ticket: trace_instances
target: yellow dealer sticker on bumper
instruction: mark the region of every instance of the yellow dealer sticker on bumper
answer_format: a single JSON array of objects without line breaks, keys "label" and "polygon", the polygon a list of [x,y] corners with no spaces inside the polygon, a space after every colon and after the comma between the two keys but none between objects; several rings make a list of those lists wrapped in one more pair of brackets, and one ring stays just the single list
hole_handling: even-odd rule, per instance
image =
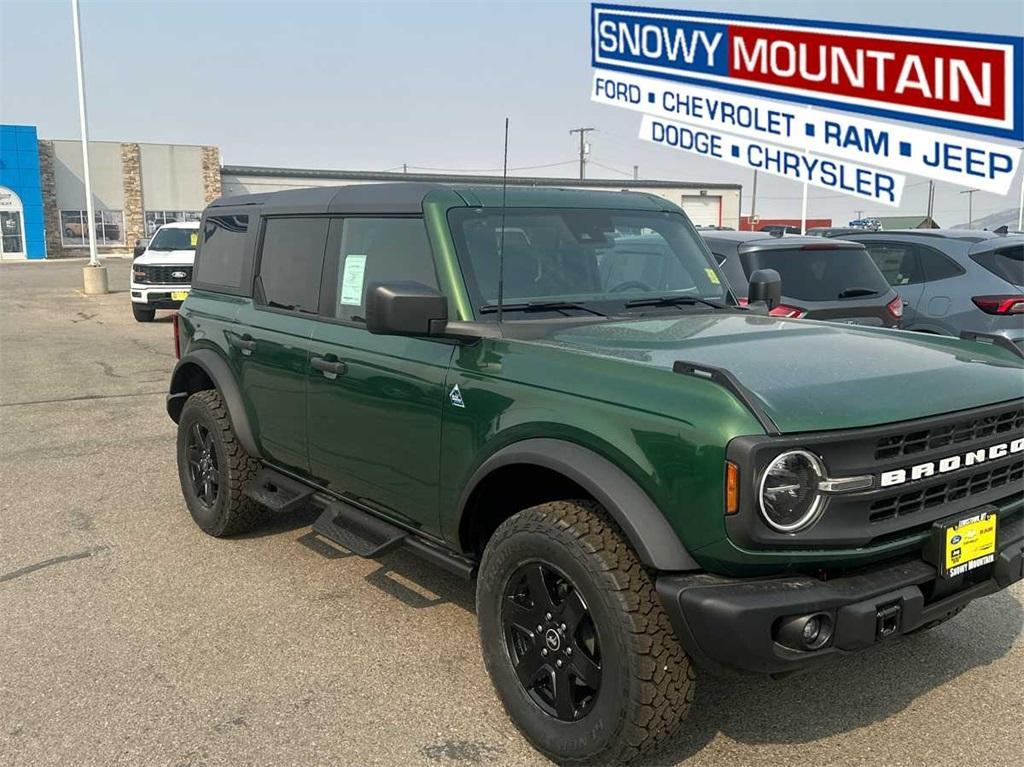
[{"label": "yellow dealer sticker on bumper", "polygon": [[188,297],[189,291],[175,291],[171,293],[171,301],[184,301]]},{"label": "yellow dealer sticker on bumper", "polygon": [[984,512],[961,520],[945,529],[944,565],[943,569],[946,577],[955,577],[978,567],[993,563],[995,556],[997,517],[989,512]]}]

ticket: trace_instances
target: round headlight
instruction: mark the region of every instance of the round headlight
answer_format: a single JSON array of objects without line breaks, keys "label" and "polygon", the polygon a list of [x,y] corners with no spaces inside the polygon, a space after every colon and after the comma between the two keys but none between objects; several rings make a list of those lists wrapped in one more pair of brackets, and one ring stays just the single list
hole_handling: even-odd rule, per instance
[{"label": "round headlight", "polygon": [[819,491],[819,484],[825,475],[821,462],[816,456],[804,450],[794,450],[780,454],[768,465],[761,478],[759,492],[759,504],[763,517],[769,526],[780,532],[792,532],[807,526],[816,520],[823,507],[823,498]]}]

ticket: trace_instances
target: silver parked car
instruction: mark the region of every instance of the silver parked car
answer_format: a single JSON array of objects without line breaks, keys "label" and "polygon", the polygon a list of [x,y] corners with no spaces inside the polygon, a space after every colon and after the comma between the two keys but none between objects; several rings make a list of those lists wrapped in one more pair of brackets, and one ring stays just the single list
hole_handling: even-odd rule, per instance
[{"label": "silver parked car", "polygon": [[1024,349],[1024,237],[1018,235],[1001,237],[986,231],[956,230],[901,230],[842,234],[843,239],[863,243],[880,270],[904,301],[902,328],[909,330],[958,336],[964,331],[1001,335]]}]

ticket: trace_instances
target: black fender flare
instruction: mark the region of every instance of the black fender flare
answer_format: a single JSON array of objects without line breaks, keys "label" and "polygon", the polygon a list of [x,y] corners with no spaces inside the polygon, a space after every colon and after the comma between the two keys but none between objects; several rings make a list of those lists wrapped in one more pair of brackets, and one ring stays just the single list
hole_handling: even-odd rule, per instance
[{"label": "black fender flare", "polygon": [[171,381],[166,403],[167,414],[177,423],[185,401],[192,392],[187,385],[189,379],[188,370],[192,365],[200,368],[212,382],[227,407],[234,431],[239,442],[250,456],[259,457],[259,453],[241,392],[235,377],[230,367],[220,354],[210,349],[199,349],[187,354],[178,361],[172,373]]},{"label": "black fender flare", "polygon": [[660,571],[693,571],[702,569],[685,548],[678,535],[651,499],[631,477],[607,459],[578,444],[558,439],[537,438],[519,441],[500,449],[483,462],[472,475],[462,494],[459,507],[461,520],[472,492],[485,477],[499,467],[515,464],[533,464],[558,472],[586,490],[604,507],[623,531],[644,564]]}]

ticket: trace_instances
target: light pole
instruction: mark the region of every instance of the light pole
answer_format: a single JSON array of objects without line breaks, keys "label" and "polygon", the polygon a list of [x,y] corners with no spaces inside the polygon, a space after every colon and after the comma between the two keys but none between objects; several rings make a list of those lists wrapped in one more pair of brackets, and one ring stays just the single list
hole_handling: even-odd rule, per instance
[{"label": "light pole", "polygon": [[975,189],[968,189],[960,192],[960,194],[967,194],[968,196],[969,220],[967,229],[973,229],[973,194],[979,190]]},{"label": "light pole", "polygon": [[89,245],[89,262],[83,271],[83,289],[86,294],[104,294],[108,292],[108,283],[106,269],[99,262],[96,244],[95,219],[93,200],[91,189],[91,179],[88,149],[88,136],[86,102],[84,84],[84,72],[80,25],[79,0],[71,0],[76,61],[80,127],[82,149],[84,184],[86,198],[87,226]]}]

